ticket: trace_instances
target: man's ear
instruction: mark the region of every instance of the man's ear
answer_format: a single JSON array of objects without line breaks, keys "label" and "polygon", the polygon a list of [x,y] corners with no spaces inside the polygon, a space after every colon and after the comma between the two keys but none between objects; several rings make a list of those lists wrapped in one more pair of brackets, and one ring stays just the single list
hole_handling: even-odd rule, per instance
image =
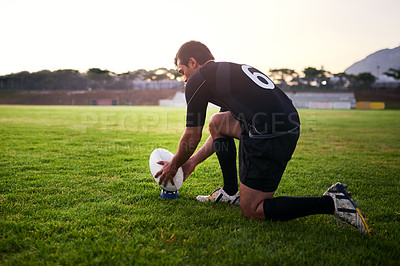
[{"label": "man's ear", "polygon": [[195,58],[191,57],[190,59],[189,57],[188,66],[189,66],[193,68],[196,68],[198,64],[198,63]]}]

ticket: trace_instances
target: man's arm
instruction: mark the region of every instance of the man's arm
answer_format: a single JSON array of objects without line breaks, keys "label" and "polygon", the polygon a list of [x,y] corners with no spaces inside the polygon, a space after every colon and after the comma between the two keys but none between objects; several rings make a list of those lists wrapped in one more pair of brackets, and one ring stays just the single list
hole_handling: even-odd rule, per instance
[{"label": "man's arm", "polygon": [[181,138],[179,143],[178,150],[171,162],[176,168],[177,169],[185,163],[192,155],[196,149],[201,139],[203,127],[201,126],[199,127],[186,127],[186,128]]},{"label": "man's arm", "polygon": [[184,174],[184,181],[187,179],[194,170],[198,164],[202,162],[214,153],[213,139],[210,135],[208,138],[201,148],[191,157],[182,165],[183,170]]},{"label": "man's arm", "polygon": [[165,166],[154,176],[161,175],[159,180],[159,184],[164,183],[165,186],[170,179],[173,184],[173,178],[180,167],[189,159],[196,149],[201,139],[203,126],[198,127],[186,127],[186,128],[180,140],[177,152],[171,161],[172,162],[159,162]]},{"label": "man's arm", "polygon": [[189,159],[190,161],[190,163],[197,165],[199,164],[209,157],[215,152],[213,143],[213,139],[211,135],[207,138],[207,140],[206,141],[200,149]]}]

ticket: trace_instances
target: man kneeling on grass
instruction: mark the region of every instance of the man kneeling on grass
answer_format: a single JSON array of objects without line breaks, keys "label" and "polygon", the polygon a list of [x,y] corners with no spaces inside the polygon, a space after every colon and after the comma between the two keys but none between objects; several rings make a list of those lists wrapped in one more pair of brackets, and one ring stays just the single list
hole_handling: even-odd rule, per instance
[{"label": "man kneeling on grass", "polygon": [[[366,221],[342,184],[336,183],[327,190],[322,197],[273,197],[286,167],[295,149],[300,134],[300,122],[298,113],[291,100],[263,73],[251,66],[224,62],[215,62],[210,50],[204,44],[191,40],[181,46],[175,58],[175,63],[186,82],[185,92],[187,104],[187,113],[186,128],[180,140],[178,150],[171,162],[159,162],[165,166],[156,176],[160,175],[160,183],[172,182],[178,168],[183,167],[185,179],[193,172],[196,166],[215,152],[218,158],[222,171],[224,186],[205,196],[197,195],[197,200],[203,202],[228,202],[232,204],[239,205],[244,216],[259,219],[284,221],[315,214],[333,214],[354,226],[363,233],[370,233]],[[212,103],[221,107],[220,112],[212,116],[209,123],[210,136],[201,148],[193,155],[201,139],[208,103]],[[234,138],[239,139],[239,162],[240,194],[238,187],[236,161],[236,149]]]}]

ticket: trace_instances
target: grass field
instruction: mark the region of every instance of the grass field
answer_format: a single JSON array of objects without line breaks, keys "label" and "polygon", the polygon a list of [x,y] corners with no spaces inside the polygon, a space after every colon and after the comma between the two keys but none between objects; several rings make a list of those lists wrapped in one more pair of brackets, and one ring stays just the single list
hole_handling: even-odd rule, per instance
[{"label": "grass field", "polygon": [[[276,195],[307,196],[320,196],[333,182],[340,181],[347,184],[356,202],[370,220],[373,233],[369,236],[362,235],[354,228],[338,228],[330,215],[311,216],[287,222],[272,222],[258,221],[241,217],[240,208],[226,204],[204,204],[195,201],[196,195],[209,193],[223,183],[215,155],[198,167],[180,190],[180,198],[171,202],[159,198],[160,190],[151,177],[148,167],[148,158],[153,148],[162,147],[175,152],[185,122],[185,109],[153,107],[68,107],[0,106],[0,227],[0,263],[5,265],[26,264],[36,265],[47,264],[73,265],[78,264],[187,264],[196,265],[213,264],[226,265],[230,264],[271,265],[283,264],[370,265],[398,265],[400,258],[400,132],[400,111],[316,110],[301,110],[302,132],[298,146],[279,187]],[[203,141],[209,133],[204,130]]]}]

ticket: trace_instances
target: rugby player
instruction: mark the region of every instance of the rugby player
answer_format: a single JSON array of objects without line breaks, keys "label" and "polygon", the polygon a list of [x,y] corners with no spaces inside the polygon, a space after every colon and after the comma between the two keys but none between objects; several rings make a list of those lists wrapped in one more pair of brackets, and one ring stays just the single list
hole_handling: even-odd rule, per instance
[{"label": "rugby player", "polygon": [[[369,233],[369,229],[363,216],[341,183],[334,184],[320,197],[304,197],[274,196],[288,162],[291,158],[296,146],[300,132],[300,121],[298,113],[291,100],[264,74],[252,66],[227,62],[215,62],[214,57],[206,45],[196,41],[189,41],[181,46],[175,57],[175,64],[186,81],[185,93],[187,104],[186,128],[180,140],[177,152],[171,162],[158,162],[165,167],[155,175],[160,175],[160,183],[172,182],[178,168],[183,167],[185,180],[194,171],[195,167],[215,152],[222,171],[223,187],[218,188],[209,195],[199,195],[196,199],[202,202],[226,202],[240,206],[242,214],[247,217],[265,220],[275,220],[284,221],[315,214],[330,214],[347,222],[356,227],[361,233]],[[221,107],[220,112],[212,116],[209,122],[210,135],[202,147],[194,154],[201,139],[208,103],[212,103]],[[240,184],[238,188],[236,160],[237,152],[234,138],[239,140],[239,174]]]}]

